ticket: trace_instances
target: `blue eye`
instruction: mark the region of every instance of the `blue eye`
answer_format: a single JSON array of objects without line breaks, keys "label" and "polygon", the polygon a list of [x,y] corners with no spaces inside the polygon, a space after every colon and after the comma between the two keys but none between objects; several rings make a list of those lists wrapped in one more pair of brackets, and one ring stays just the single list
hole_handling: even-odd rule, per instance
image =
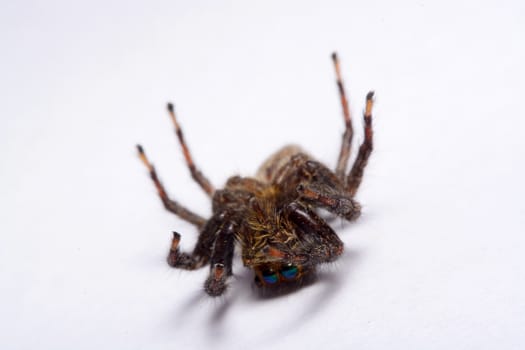
[{"label": "blue eye", "polygon": [[262,274],[263,279],[265,282],[266,283],[271,284],[275,284],[278,280],[278,276],[276,272],[270,271],[263,271]]},{"label": "blue eye", "polygon": [[286,265],[288,266],[283,266],[280,272],[283,277],[288,280],[293,279],[297,276],[298,272],[298,268],[296,266],[292,265]]}]

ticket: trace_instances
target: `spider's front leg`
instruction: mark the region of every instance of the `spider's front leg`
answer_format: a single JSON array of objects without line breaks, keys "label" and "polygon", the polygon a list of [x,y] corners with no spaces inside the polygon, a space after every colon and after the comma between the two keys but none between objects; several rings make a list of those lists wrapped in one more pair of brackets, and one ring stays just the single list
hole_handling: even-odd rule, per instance
[{"label": "spider's front leg", "polygon": [[344,248],[344,244],[330,226],[312,210],[306,206],[298,202],[292,202],[284,208],[284,214],[287,220],[292,222],[302,243],[303,249],[306,248],[306,254],[301,257],[305,258],[300,263],[308,263],[314,265],[333,261],[342,254]]},{"label": "spider's front leg", "polygon": [[196,244],[192,253],[180,252],[179,245],[181,237],[177,232],[173,232],[173,237],[171,246],[167,258],[167,262],[171,267],[191,270],[199,268],[207,264],[212,256],[213,247],[216,240],[217,233],[219,230],[223,217],[222,215],[214,215],[210,220],[209,219],[201,230]]},{"label": "spider's front leg", "polygon": [[346,191],[333,188],[324,184],[304,182],[298,185],[296,189],[301,199],[315,206],[323,208],[349,221],[357,219],[361,213],[361,205],[350,196]]},{"label": "spider's front leg", "polygon": [[[364,171],[373,148],[372,110],[374,101],[374,94],[371,90],[366,97],[366,105],[364,115],[364,131],[365,137],[359,149],[357,156],[347,177],[341,178],[341,169],[345,168],[349,155],[349,140],[343,142],[339,162],[335,173],[322,164],[309,158],[306,154],[300,153],[293,156],[276,174],[273,182],[280,186],[285,198],[291,196],[290,189],[295,190],[301,199],[314,206],[324,208],[331,212],[348,220],[353,220],[360,216],[361,205],[353,199],[362,181]],[[352,124],[347,111],[347,106],[343,89],[341,93],[347,126]],[[352,131],[351,127],[346,130],[345,135],[351,135]],[[338,77],[338,86],[343,86]]]},{"label": "spider's front leg", "polygon": [[283,198],[295,198],[314,207],[320,207],[348,220],[354,220],[360,215],[361,205],[353,199],[351,194],[347,191],[343,182],[338,178],[336,174],[319,162],[311,159],[305,154],[300,153],[293,156],[290,160],[283,168],[281,173],[276,177],[275,182],[282,190]]},{"label": "spider's front leg", "polygon": [[179,246],[180,241],[181,237],[180,234],[174,231],[173,234],[172,243],[167,257],[167,261],[170,266],[176,268],[180,268],[189,270],[193,270],[201,267],[205,265],[209,259],[209,256],[206,256],[206,254],[202,254],[195,249],[193,253],[190,254],[180,251]]},{"label": "spider's front leg", "polygon": [[227,212],[226,214],[221,215],[223,223],[216,232],[210,261],[210,273],[204,284],[204,288],[206,293],[211,296],[219,296],[223,294],[227,287],[227,280],[232,274],[232,263],[234,251],[235,233],[238,228],[236,221]]}]

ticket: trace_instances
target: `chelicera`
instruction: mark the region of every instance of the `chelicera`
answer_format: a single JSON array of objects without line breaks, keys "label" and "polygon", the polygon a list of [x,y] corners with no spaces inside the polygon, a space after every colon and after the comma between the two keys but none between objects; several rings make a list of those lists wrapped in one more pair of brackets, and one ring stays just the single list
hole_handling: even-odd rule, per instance
[{"label": "chelicera", "polygon": [[155,170],[141,146],[137,146],[139,157],[147,168],[165,208],[182,219],[196,226],[199,232],[198,240],[191,254],[179,250],[181,235],[174,231],[167,261],[171,267],[192,270],[209,265],[211,270],[204,284],[204,291],[211,296],[221,296],[227,288],[228,280],[232,275],[232,263],[235,247],[240,246],[243,265],[253,270],[256,286],[267,288],[287,284],[299,284],[314,274],[318,265],[336,260],[343,252],[343,243],[326,221],[316,212],[321,208],[351,222],[360,216],[361,206],[354,198],[363,178],[363,173],[373,147],[372,114],[373,92],[368,93],[363,117],[364,137],[353,163],[349,166],[353,133],[352,121],[348,101],[342,81],[338,57],[334,52],[332,56],[345,124],[338,160],[334,171],[317,161],[297,146],[289,145],[276,152],[263,163],[254,177],[234,176],[228,179],[223,188],[217,190],[196,166],[186,143],[172,104],[168,104],[167,108],[191,175],[212,201],[212,214],[208,220],[185,207],[168,195]]}]

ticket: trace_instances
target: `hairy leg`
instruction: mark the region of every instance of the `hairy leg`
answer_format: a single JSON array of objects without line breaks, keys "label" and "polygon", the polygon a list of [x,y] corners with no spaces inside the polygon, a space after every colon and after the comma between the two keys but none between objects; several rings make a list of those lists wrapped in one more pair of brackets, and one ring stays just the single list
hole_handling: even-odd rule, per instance
[{"label": "hairy leg", "polygon": [[335,172],[338,178],[342,181],[344,180],[350,154],[353,135],[353,130],[351,117],[348,100],[343,83],[340,68],[339,60],[337,55],[334,51],[332,58],[336,74],[336,80],[341,101],[341,102],[345,125],[345,130],[343,134],[340,152]]},{"label": "hairy leg", "polygon": [[289,163],[283,166],[278,173],[275,180],[275,184],[279,187],[280,198],[277,200],[279,205],[285,205],[292,200],[297,200],[305,202],[314,207],[318,207],[323,208],[331,212],[348,220],[353,220],[359,216],[361,207],[352,197],[350,193],[346,191],[344,183],[329,169],[319,162],[312,160],[307,156],[303,154],[297,154],[290,159]]},{"label": "hairy leg", "polygon": [[213,215],[201,230],[196,244],[191,254],[180,251],[179,246],[181,236],[177,232],[173,232],[173,237],[172,242],[167,259],[168,264],[173,267],[191,270],[199,268],[207,264],[211,260],[213,247],[216,242],[217,234],[224,218],[224,215]]},{"label": "hairy leg", "polygon": [[199,268],[205,265],[209,261],[209,256],[199,254],[195,251],[191,254],[180,251],[179,246],[180,241],[181,237],[179,233],[173,232],[172,242],[167,258],[167,262],[171,267],[192,270]]},{"label": "hairy leg", "polygon": [[191,223],[199,228],[203,227],[206,222],[206,220],[200,216],[194,213],[180,204],[176,201],[169,198],[166,191],[164,187],[160,181],[154,167],[150,162],[145,153],[141,145],[137,145],[137,148],[140,158],[147,168],[149,172],[150,176],[156,187],[159,195],[165,208],[169,211],[178,216],[182,219]]},{"label": "hairy leg", "polygon": [[204,284],[204,288],[206,293],[211,296],[219,296],[223,294],[227,287],[226,281],[232,274],[232,262],[234,250],[235,236],[237,225],[229,215],[226,215],[225,219],[226,221],[218,230],[216,234],[210,261],[210,273]]},{"label": "hairy leg", "polygon": [[195,165],[192,157],[188,147],[184,139],[184,136],[181,128],[176,118],[174,107],[172,103],[168,103],[167,108],[171,119],[174,125],[176,134],[180,144],[188,167],[190,171],[192,177],[200,186],[211,198],[215,190],[213,186],[210,182]]},{"label": "hairy leg", "polygon": [[312,204],[317,207],[321,207],[332,213],[344,218],[349,221],[355,220],[360,216],[361,210],[361,205],[356,201],[347,193],[335,190],[331,187],[322,184],[310,183],[302,183],[297,186],[297,190],[302,200]]},{"label": "hairy leg", "polygon": [[375,93],[369,92],[366,98],[366,105],[364,115],[364,131],[365,137],[359,149],[358,154],[346,181],[347,190],[351,195],[352,197],[355,196],[363,177],[364,170],[368,162],[369,157],[373,149],[373,140],[372,117],[373,98]]},{"label": "hairy leg", "polygon": [[343,243],[329,225],[311,209],[304,205],[298,202],[292,202],[285,207],[284,214],[295,226],[300,240],[303,246],[307,249],[304,261],[315,266],[320,263],[324,263],[333,261],[342,254],[344,247]]}]

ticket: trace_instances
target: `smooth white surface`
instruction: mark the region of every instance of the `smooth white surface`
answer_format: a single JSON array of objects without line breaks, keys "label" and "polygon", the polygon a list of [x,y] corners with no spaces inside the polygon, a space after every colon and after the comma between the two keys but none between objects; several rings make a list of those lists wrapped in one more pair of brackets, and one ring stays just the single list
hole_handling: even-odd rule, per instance
[{"label": "smooth white surface", "polygon": [[[525,8],[521,1],[364,1],[187,1],[177,1],[3,2],[0,6],[0,115],[2,121],[0,131],[0,349],[289,349],[350,348],[369,349],[521,349],[525,342],[525,291],[524,154]],[[164,211],[146,172],[135,155],[134,143],[143,143],[171,194],[189,207],[206,216],[210,211],[209,201],[190,178],[165,111],[165,102],[173,99],[196,162],[218,187],[232,174],[251,175],[263,159],[283,144],[297,142],[328,164],[335,164],[343,125],[329,53],[338,50],[355,118],[356,141],[362,140],[359,118],[368,89],[376,90],[375,128],[376,146],[358,198],[364,206],[363,217],[354,224],[334,223],[347,247],[344,258],[323,270],[319,282],[298,292],[271,300],[259,300],[251,288],[252,275],[236,260],[236,277],[224,299],[209,299],[200,289],[208,271],[189,272],[170,269],[164,260],[173,229],[183,233],[182,246],[188,251],[195,241],[196,230]]]}]

